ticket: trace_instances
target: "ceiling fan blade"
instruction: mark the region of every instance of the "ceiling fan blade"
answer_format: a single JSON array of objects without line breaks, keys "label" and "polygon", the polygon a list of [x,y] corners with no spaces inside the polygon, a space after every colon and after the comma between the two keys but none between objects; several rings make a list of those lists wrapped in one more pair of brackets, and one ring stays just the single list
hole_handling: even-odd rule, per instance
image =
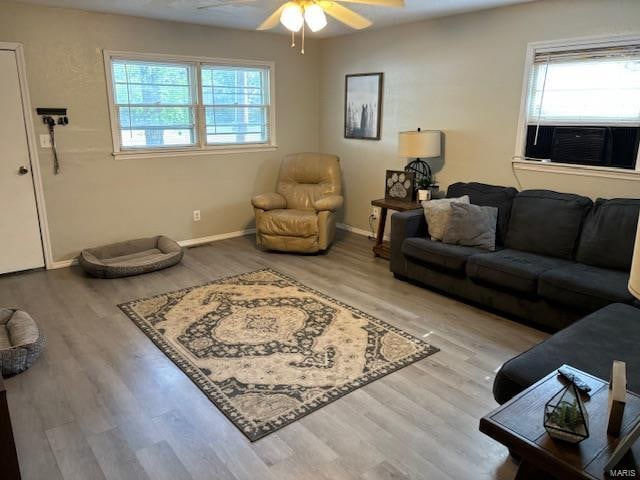
[{"label": "ceiling fan blade", "polygon": [[338,1],[348,3],[353,3],[369,5],[377,6],[390,7],[405,7],[405,0],[336,0]]},{"label": "ceiling fan blade", "polygon": [[334,2],[331,5],[324,8],[325,12],[337,20],[352,28],[360,30],[368,27],[372,25],[371,21],[350,9],[338,4]]},{"label": "ceiling fan blade", "polygon": [[245,4],[254,3],[258,0],[228,0],[222,1],[217,3],[208,5],[204,5],[196,7],[197,10],[200,10],[227,6]]},{"label": "ceiling fan blade", "polygon": [[287,3],[284,3],[265,20],[257,27],[257,30],[268,30],[276,27],[279,23],[282,12],[287,5]]}]

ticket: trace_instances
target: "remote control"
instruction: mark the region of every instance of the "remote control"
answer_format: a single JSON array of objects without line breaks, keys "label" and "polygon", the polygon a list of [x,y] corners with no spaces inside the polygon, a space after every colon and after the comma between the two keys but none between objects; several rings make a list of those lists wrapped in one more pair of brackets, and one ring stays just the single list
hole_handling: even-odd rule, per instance
[{"label": "remote control", "polygon": [[589,397],[590,395],[591,387],[584,382],[581,378],[567,367],[563,366],[558,369],[558,373],[565,378],[574,384],[578,390]]}]

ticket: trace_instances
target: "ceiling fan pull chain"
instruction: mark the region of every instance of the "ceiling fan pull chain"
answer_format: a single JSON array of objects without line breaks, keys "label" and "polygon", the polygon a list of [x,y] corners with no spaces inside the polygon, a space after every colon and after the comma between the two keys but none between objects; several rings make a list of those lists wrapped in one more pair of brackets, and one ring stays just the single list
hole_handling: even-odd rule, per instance
[{"label": "ceiling fan pull chain", "polygon": [[291,44],[291,48],[294,48],[295,46],[295,32],[292,31],[291,34],[292,40]]},{"label": "ceiling fan pull chain", "polygon": [[303,22],[302,31],[302,43],[301,54],[304,55],[305,53],[305,25]]}]

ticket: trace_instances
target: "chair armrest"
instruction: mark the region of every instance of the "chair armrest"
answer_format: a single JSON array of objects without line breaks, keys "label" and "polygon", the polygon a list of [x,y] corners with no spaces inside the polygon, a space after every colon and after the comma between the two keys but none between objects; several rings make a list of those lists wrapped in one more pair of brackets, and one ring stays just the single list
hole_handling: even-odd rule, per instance
[{"label": "chair armrest", "polygon": [[254,196],[251,201],[254,208],[265,210],[283,209],[287,207],[287,203],[285,198],[281,195],[277,193],[271,192],[273,193],[265,193],[260,195]]},{"label": "chair armrest", "polygon": [[314,202],[314,207],[316,211],[331,211],[333,212],[339,209],[343,204],[343,197],[339,195],[329,195],[320,198]]},{"label": "chair armrest", "polygon": [[390,270],[395,273],[401,275],[406,275],[406,265],[404,257],[402,253],[402,245],[405,239],[412,237],[426,237],[428,229],[423,209],[394,213],[391,218],[390,265]]}]

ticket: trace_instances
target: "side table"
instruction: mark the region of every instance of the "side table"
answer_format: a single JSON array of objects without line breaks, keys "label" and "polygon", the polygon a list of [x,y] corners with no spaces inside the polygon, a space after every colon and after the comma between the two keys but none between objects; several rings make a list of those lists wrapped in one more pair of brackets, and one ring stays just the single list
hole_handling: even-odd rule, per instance
[{"label": "side table", "polygon": [[621,437],[614,437],[607,434],[608,416],[608,382],[576,369],[572,369],[591,387],[591,398],[584,401],[589,417],[589,437],[578,444],[571,444],[552,439],[547,433],[543,425],[543,413],[546,402],[567,383],[554,371],[521,393],[480,420],[480,431],[508,447],[510,451],[521,458],[521,462],[516,480],[537,480],[551,478],[562,480],[603,480],[613,478],[638,478],[639,471],[635,459],[640,458],[640,442],[636,442],[628,453],[616,467],[614,472],[604,472],[604,468],[621,438],[629,432],[640,416],[640,395],[627,391],[627,402],[624,412]]},{"label": "side table", "polygon": [[379,217],[375,243],[372,249],[375,257],[380,257],[386,259],[390,259],[390,247],[389,242],[384,241],[384,234],[387,218],[388,210],[392,210],[401,212],[406,211],[419,209],[423,208],[419,202],[406,202],[395,200],[378,199],[372,201],[370,205],[381,208]]}]

